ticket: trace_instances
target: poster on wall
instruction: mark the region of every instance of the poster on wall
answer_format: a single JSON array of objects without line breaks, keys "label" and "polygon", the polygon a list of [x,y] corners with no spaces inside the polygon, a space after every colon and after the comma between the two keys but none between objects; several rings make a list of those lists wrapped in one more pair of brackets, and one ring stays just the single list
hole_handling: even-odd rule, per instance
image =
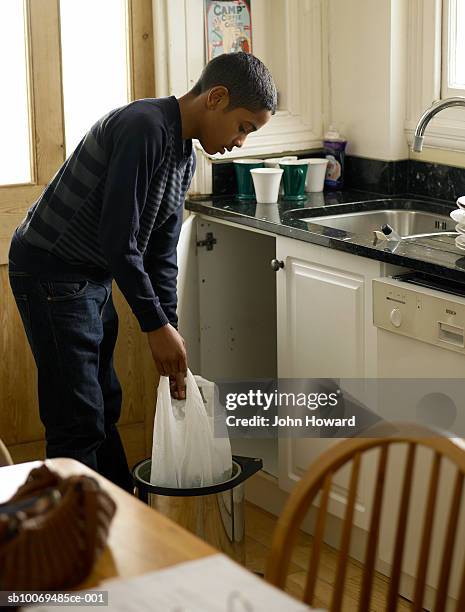
[{"label": "poster on wall", "polygon": [[207,55],[207,61],[221,54],[242,51],[248,53],[252,53],[252,32],[250,0],[205,0],[205,28]]}]

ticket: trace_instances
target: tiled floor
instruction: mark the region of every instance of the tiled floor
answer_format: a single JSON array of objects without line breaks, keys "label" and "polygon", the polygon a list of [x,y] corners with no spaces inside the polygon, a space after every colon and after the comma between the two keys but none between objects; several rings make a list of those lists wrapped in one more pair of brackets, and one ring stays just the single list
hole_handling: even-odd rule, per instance
[{"label": "tiled floor", "polygon": [[[252,571],[264,573],[265,564],[270,548],[276,517],[247,502],[246,507],[246,545],[247,567]],[[301,600],[305,583],[307,566],[312,544],[312,537],[300,531],[299,539],[293,554],[286,590]],[[316,598],[313,607],[329,608],[331,600],[337,557],[336,551],[329,546],[325,546],[321,558],[316,588]],[[352,560],[347,571],[343,604],[343,612],[358,612],[358,594],[360,590],[362,570],[360,564]],[[377,573],[374,582],[370,612],[384,612],[389,579]],[[411,603],[399,597],[397,611],[412,610]]]}]

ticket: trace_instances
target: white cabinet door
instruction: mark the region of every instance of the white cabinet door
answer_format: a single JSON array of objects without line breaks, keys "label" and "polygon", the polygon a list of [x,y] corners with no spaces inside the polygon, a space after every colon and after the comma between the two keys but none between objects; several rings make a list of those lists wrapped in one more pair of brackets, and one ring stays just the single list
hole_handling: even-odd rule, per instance
[{"label": "white cabinet door", "polygon": [[191,370],[196,373],[200,372],[200,338],[199,315],[199,282],[197,248],[197,216],[191,214],[184,221],[182,227],[177,249],[178,278],[177,283],[178,306],[177,310],[179,331],[186,343],[188,358],[188,365]]},{"label": "white cabinet door", "polygon": [[[184,223],[178,246],[178,312],[180,332],[186,340],[190,368],[210,380],[228,379],[241,380],[276,377],[276,277],[270,266],[271,259],[275,257],[275,237],[192,214]],[[236,454],[262,458],[265,472],[277,476],[277,440],[272,438],[236,438],[231,436],[232,452]],[[210,248],[196,244],[207,241],[210,234],[211,241]]]},{"label": "white cabinet door", "polygon": [[275,255],[275,237],[191,214],[183,223],[178,248],[178,309],[179,329],[188,347],[189,365],[192,370],[211,380],[228,379],[276,378],[276,279],[269,263]]},{"label": "white cabinet door", "polygon": [[275,236],[259,234],[244,228],[235,227],[203,218],[197,218],[197,240],[203,243],[210,234],[215,242],[210,249],[199,246],[197,252],[199,275],[200,332],[201,342],[201,367],[202,375],[212,380],[227,379],[238,381],[259,378],[272,378],[276,376],[276,279],[269,262],[275,255]]},{"label": "white cabinet door", "polygon": [[[365,399],[364,377],[375,376],[376,337],[371,320],[371,279],[380,275],[380,263],[367,259],[291,239],[277,237],[277,258],[285,264],[277,274],[278,368],[279,378],[329,378],[333,379],[350,378],[362,380],[346,381],[342,388],[361,400]],[[317,456],[338,440],[313,438],[288,438],[280,437],[279,481],[281,489],[290,490]],[[354,521],[360,527],[367,529],[367,513],[373,489],[373,468],[363,465]],[[331,495],[330,512],[339,517],[344,517],[348,484],[348,470],[336,477]]]}]

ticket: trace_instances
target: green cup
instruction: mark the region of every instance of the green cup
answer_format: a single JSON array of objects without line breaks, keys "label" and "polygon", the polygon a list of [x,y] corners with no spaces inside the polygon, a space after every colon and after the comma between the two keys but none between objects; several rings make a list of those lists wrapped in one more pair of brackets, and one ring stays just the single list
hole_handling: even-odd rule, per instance
[{"label": "green cup", "polygon": [[236,197],[239,199],[255,199],[255,193],[252,176],[250,172],[251,169],[260,168],[264,168],[264,160],[260,159],[242,159],[240,160],[234,160],[234,165],[237,182],[237,192]]},{"label": "green cup", "polygon": [[308,163],[297,160],[280,161],[280,166],[283,170],[284,199],[291,200],[301,200],[306,199],[305,189],[306,177],[308,169]]}]

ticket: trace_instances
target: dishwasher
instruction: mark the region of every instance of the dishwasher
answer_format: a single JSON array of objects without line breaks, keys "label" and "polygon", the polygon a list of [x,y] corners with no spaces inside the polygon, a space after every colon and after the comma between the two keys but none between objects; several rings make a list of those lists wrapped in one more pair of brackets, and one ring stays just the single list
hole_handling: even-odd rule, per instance
[{"label": "dishwasher", "polygon": [[[372,408],[385,420],[408,421],[433,426],[446,432],[448,437],[465,439],[465,284],[416,272],[409,272],[391,277],[373,279],[373,323],[376,328],[377,344],[377,369],[378,373],[376,401]],[[408,533],[402,569],[401,594],[412,599],[423,525],[433,454],[429,449],[419,448],[416,455],[414,478],[408,520]],[[440,570],[445,531],[448,521],[456,471],[449,462],[443,461],[440,470],[440,486],[436,501],[427,576],[426,609],[432,609]],[[381,564],[385,564],[389,574],[398,515],[397,511],[406,459],[405,449],[398,445],[398,452],[391,453],[389,471],[393,476],[386,481],[385,497],[388,501],[389,509],[382,529],[378,554]],[[465,538],[465,500],[462,499],[451,577],[448,590],[450,606],[457,598],[464,560]]]}]

